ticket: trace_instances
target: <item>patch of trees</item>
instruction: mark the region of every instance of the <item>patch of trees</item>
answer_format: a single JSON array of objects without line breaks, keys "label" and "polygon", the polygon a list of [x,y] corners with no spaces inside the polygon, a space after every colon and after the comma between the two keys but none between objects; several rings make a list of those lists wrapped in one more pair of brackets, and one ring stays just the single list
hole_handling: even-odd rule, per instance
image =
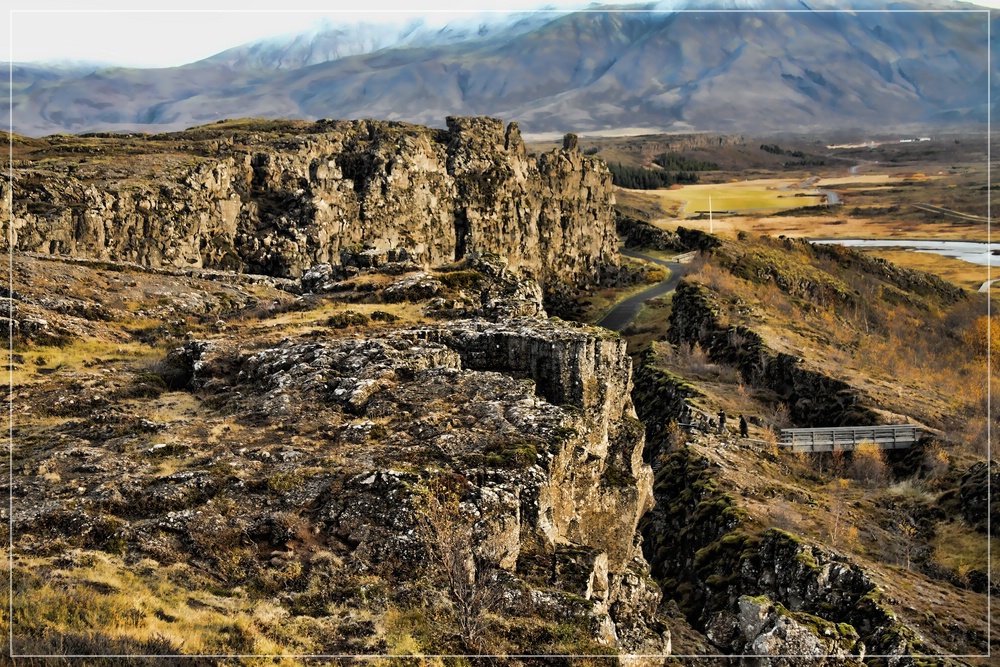
[{"label": "patch of trees", "polygon": [[669,187],[677,183],[686,184],[698,183],[699,177],[695,171],[669,171],[658,169],[648,169],[623,165],[619,163],[607,163],[612,175],[614,185],[631,189],[653,189]]},{"label": "patch of trees", "polygon": [[791,161],[785,162],[784,165],[786,167],[799,166],[825,166],[826,163],[825,160],[819,159],[805,159],[807,160]]},{"label": "patch of trees", "polygon": [[787,156],[801,158],[805,158],[806,154],[801,151],[795,151],[784,149],[775,144],[763,144],[759,146],[761,150],[777,155]]},{"label": "patch of trees", "polygon": [[850,212],[850,216],[863,216],[870,217],[895,213],[899,213],[900,207],[897,205],[892,205],[888,207],[879,207],[875,206],[869,207],[854,207]]},{"label": "patch of trees", "polygon": [[664,153],[654,157],[653,162],[668,171],[706,171],[719,169],[719,165],[712,162],[690,159],[675,153]]}]

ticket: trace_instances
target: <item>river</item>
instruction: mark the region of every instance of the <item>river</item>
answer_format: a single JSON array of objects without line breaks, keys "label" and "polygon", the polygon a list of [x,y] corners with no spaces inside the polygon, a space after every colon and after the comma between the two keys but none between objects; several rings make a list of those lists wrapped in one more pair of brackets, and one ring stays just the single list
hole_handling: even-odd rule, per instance
[{"label": "river", "polygon": [[994,255],[990,251],[1000,251],[1000,243],[994,243],[988,244],[984,242],[918,240],[900,239],[892,240],[888,239],[809,239],[811,243],[824,244],[839,244],[850,247],[869,248],[898,248],[911,250],[917,252],[936,254],[947,257],[954,258],[979,265],[996,267],[1000,265],[1000,255]]}]

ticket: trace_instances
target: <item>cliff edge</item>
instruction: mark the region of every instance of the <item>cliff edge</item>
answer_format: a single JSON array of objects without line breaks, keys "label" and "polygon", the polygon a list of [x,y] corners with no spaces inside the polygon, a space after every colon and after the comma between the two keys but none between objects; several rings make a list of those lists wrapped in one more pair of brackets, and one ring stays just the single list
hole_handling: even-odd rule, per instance
[{"label": "cliff edge", "polygon": [[[506,257],[512,270],[537,279],[544,289],[559,281],[588,285],[598,279],[601,266],[617,264],[611,176],[604,163],[570,146],[536,156],[527,154],[516,123],[505,126],[495,118],[447,118],[448,130],[372,120],[300,122],[226,121],[177,133],[157,135],[59,135],[39,140],[16,137],[12,211],[0,210],[4,226],[12,221],[14,250],[53,255],[127,261],[154,267],[222,269],[294,278],[320,263],[339,264],[342,252],[363,249],[397,252],[425,266],[448,264],[474,253],[494,252]],[[5,203],[9,184],[0,185]]]}]

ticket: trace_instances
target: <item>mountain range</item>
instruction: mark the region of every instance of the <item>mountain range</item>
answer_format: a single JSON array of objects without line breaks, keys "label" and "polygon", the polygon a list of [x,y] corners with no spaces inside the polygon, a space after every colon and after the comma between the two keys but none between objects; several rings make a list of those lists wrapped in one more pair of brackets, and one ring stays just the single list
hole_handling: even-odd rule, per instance
[{"label": "mountain range", "polygon": [[12,100],[14,132],[35,136],[61,132],[177,130],[230,117],[307,118],[381,118],[441,126],[448,115],[490,115],[518,121],[525,133],[567,132],[598,133],[619,129],[765,131],[860,127],[879,128],[924,123],[987,122],[989,22],[998,28],[997,17],[965,10],[974,6],[955,2],[855,2],[849,10],[829,0],[769,3],[740,0],[669,0],[661,3],[579,11],[519,13],[434,27],[418,21],[401,26],[327,24],[307,33],[248,44],[181,67],[154,69],[14,64]]}]

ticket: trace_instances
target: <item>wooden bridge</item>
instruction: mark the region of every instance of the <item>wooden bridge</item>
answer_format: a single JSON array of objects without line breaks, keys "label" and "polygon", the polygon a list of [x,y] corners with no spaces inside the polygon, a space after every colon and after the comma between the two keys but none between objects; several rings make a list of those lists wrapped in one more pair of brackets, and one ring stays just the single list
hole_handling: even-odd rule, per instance
[{"label": "wooden bridge", "polygon": [[865,441],[874,443],[884,450],[901,449],[909,448],[919,440],[922,429],[913,425],[889,425],[882,426],[782,429],[779,446],[790,449],[794,452],[815,452],[850,451],[856,448],[858,444]]}]

